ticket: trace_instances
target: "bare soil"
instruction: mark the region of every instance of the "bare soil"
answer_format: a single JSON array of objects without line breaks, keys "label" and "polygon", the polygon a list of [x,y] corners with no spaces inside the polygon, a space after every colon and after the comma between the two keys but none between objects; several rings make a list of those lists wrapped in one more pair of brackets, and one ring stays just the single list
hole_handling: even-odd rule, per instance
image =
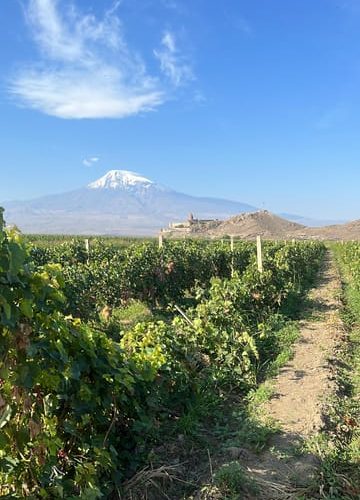
[{"label": "bare soil", "polygon": [[302,489],[306,492],[316,479],[316,472],[319,465],[315,456],[300,451],[301,444],[319,432],[323,426],[323,412],[325,399],[335,389],[333,380],[332,367],[329,361],[343,332],[343,327],[339,314],[340,303],[338,298],[341,284],[337,270],[329,252],[321,275],[321,282],[310,294],[311,304],[308,314],[308,318],[300,322],[301,334],[296,346],[293,359],[284,367],[274,381],[274,392],[272,397],[263,407],[264,417],[273,419],[279,423],[281,431],[272,438],[269,449],[258,456],[251,454],[244,463],[248,471],[261,486],[261,492],[254,497],[263,499],[300,498]]}]

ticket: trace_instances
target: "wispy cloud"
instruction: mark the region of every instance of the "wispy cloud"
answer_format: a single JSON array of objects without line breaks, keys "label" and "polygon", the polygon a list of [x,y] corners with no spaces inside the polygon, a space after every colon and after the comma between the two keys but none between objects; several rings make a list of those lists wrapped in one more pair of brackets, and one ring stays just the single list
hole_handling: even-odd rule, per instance
[{"label": "wispy cloud", "polygon": [[22,104],[52,116],[70,119],[93,118],[120,118],[155,109],[165,101],[166,97],[158,78],[151,77],[147,72],[143,61],[140,56],[131,50],[124,39],[121,22],[116,12],[120,4],[119,0],[99,19],[92,14],[83,14],[72,4],[68,3],[66,8],[57,0],[29,0],[26,13],[32,35],[40,51],[40,57],[37,63],[23,68],[10,83],[9,90]]},{"label": "wispy cloud", "polygon": [[154,55],[160,62],[161,70],[174,86],[178,87],[185,84],[194,79],[194,74],[191,65],[183,55],[179,51],[177,47],[175,35],[169,31],[166,31],[163,36],[161,42],[161,48],[154,51]]},{"label": "wispy cloud", "polygon": [[84,158],[82,162],[84,166],[88,167],[92,166],[97,163],[100,159],[101,158],[97,157],[93,156],[93,157]]}]

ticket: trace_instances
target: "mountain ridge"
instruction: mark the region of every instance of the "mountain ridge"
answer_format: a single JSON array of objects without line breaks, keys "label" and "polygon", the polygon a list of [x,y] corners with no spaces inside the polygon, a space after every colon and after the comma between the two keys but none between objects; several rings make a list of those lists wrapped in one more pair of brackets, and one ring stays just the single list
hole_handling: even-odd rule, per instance
[{"label": "mountain ridge", "polygon": [[164,233],[171,237],[179,237],[182,233],[191,236],[210,238],[221,238],[231,236],[248,240],[254,240],[258,235],[266,239],[285,239],[292,238],[294,234],[302,231],[306,231],[306,227],[302,225],[283,218],[266,210],[260,210],[255,212],[238,214],[224,221],[210,222],[192,221],[184,228],[178,228],[170,229]]},{"label": "mountain ridge", "polygon": [[258,235],[269,240],[328,240],[339,241],[360,240],[360,219],[343,224],[337,224],[321,227],[310,227],[294,222],[288,220],[266,210],[259,210],[259,211],[237,215],[226,220],[213,222],[197,221],[189,222],[186,226],[171,228],[165,231],[165,235],[170,238],[188,237],[207,238],[220,238],[232,236],[245,240],[254,240]]},{"label": "mountain ridge", "polygon": [[6,210],[6,217],[9,223],[17,225],[24,232],[34,233],[125,234],[152,235],[171,222],[184,220],[191,211],[203,219],[225,219],[237,213],[254,211],[257,207],[244,203],[208,197],[197,197],[178,192],[155,182],[135,172],[122,170],[111,170],[100,178],[84,187],[60,194],[48,195],[25,201],[4,202],[3,205]]},{"label": "mountain ridge", "polygon": [[[258,208],[249,204],[220,198],[194,196],[176,191],[154,181],[139,173],[129,170],[110,170],[101,177],[83,187],[62,193],[51,194],[24,201],[9,201],[0,203],[6,210],[6,220],[11,224],[15,224],[25,233],[63,234],[128,235],[152,236],[172,222],[180,222],[188,218],[189,213],[193,213],[196,218],[224,221],[240,214],[258,212]],[[334,225],[341,226],[337,221],[321,221],[287,213],[278,215],[288,221],[312,227],[314,238],[317,233],[317,226],[326,226],[330,222]]]}]

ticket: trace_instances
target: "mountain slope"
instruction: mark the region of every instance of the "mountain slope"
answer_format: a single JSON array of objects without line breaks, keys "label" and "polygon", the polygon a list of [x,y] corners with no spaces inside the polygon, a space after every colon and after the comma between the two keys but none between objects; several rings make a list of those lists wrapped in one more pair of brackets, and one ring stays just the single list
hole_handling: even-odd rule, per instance
[{"label": "mountain slope", "polygon": [[244,213],[235,216],[223,221],[214,221],[206,223],[199,223],[195,220],[192,224],[182,227],[169,229],[166,233],[166,237],[173,237],[178,238],[184,236],[211,238],[220,238],[232,235],[238,238],[244,239],[253,240],[259,235],[268,240],[288,240],[292,239],[303,240],[309,239],[320,240],[360,240],[360,219],[343,224],[330,225],[319,227],[308,227],[278,216],[264,210],[251,213]]},{"label": "mountain slope", "polygon": [[[305,237],[309,239],[336,240],[360,240],[360,219],[343,224],[335,224],[323,227],[317,228],[310,227],[305,229],[305,231],[299,231],[299,237]],[[295,235],[297,238],[298,234]]]},{"label": "mountain slope", "polygon": [[[305,226],[290,221],[264,210],[251,213],[245,213],[232,217],[229,219],[215,224],[212,223],[197,225],[195,223],[193,231],[197,236],[212,237],[220,237],[232,235],[244,239],[253,239],[258,235],[268,239],[281,239],[292,238],[294,233],[306,230]],[[175,230],[174,235],[177,235]]]},{"label": "mountain slope", "polygon": [[235,214],[252,211],[256,208],[243,203],[213,198],[196,197],[177,192],[156,183],[137,173],[120,170],[112,170],[96,181],[90,183],[87,187],[61,194],[47,196],[28,201],[4,203],[8,223],[15,224],[24,232],[37,233],[100,234],[127,234],[152,235],[171,222],[185,219],[191,211],[197,217],[207,219],[225,219]]},{"label": "mountain slope", "polygon": [[268,238],[283,238],[290,237],[294,231],[302,230],[305,226],[289,221],[269,212],[265,210],[252,213],[246,213],[233,217],[226,221],[225,221],[214,230],[213,234],[219,236],[228,235],[232,234],[244,238],[250,238],[255,237],[258,235]]}]

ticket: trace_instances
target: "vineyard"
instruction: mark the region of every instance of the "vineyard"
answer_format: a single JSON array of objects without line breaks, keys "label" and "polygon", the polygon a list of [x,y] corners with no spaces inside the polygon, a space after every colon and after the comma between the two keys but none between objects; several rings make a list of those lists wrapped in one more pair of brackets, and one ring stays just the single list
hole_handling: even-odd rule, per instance
[{"label": "vineyard", "polygon": [[339,360],[338,380],[339,392],[329,416],[330,433],[332,437],[332,449],[325,454],[328,470],[333,472],[333,477],[343,477],[348,484],[344,488],[348,498],[360,498],[360,424],[359,420],[360,410],[360,282],[360,242],[350,242],[345,244],[335,244],[333,248],[344,282],[343,297],[343,321],[347,333],[346,344],[342,346],[338,356]]},{"label": "vineyard", "polygon": [[[164,442],[186,441],[201,448],[198,430],[207,426],[218,428],[224,417],[225,408],[234,397],[241,405],[240,419],[244,424],[249,398],[259,385],[289,359],[289,348],[294,339],[291,325],[309,288],[313,285],[324,257],[325,247],[320,243],[264,243],[263,248],[263,273],[258,270],[255,243],[236,242],[233,249],[227,241],[167,241],[160,249],[156,241],[135,241],[120,245],[113,241],[93,240],[88,248],[81,239],[54,243],[41,240],[27,241],[14,230],[6,230],[0,219],[0,378],[0,493],[3,498],[143,498],[144,484],[137,491],[139,474],[151,464],[161,471],[166,462]],[[356,290],[360,294],[360,266],[349,267],[346,259],[360,249],[345,245],[338,253]],[[355,454],[359,437],[347,445]],[[249,439],[251,428],[244,426],[244,440]],[[185,488],[188,494],[198,486],[190,483]]]}]

